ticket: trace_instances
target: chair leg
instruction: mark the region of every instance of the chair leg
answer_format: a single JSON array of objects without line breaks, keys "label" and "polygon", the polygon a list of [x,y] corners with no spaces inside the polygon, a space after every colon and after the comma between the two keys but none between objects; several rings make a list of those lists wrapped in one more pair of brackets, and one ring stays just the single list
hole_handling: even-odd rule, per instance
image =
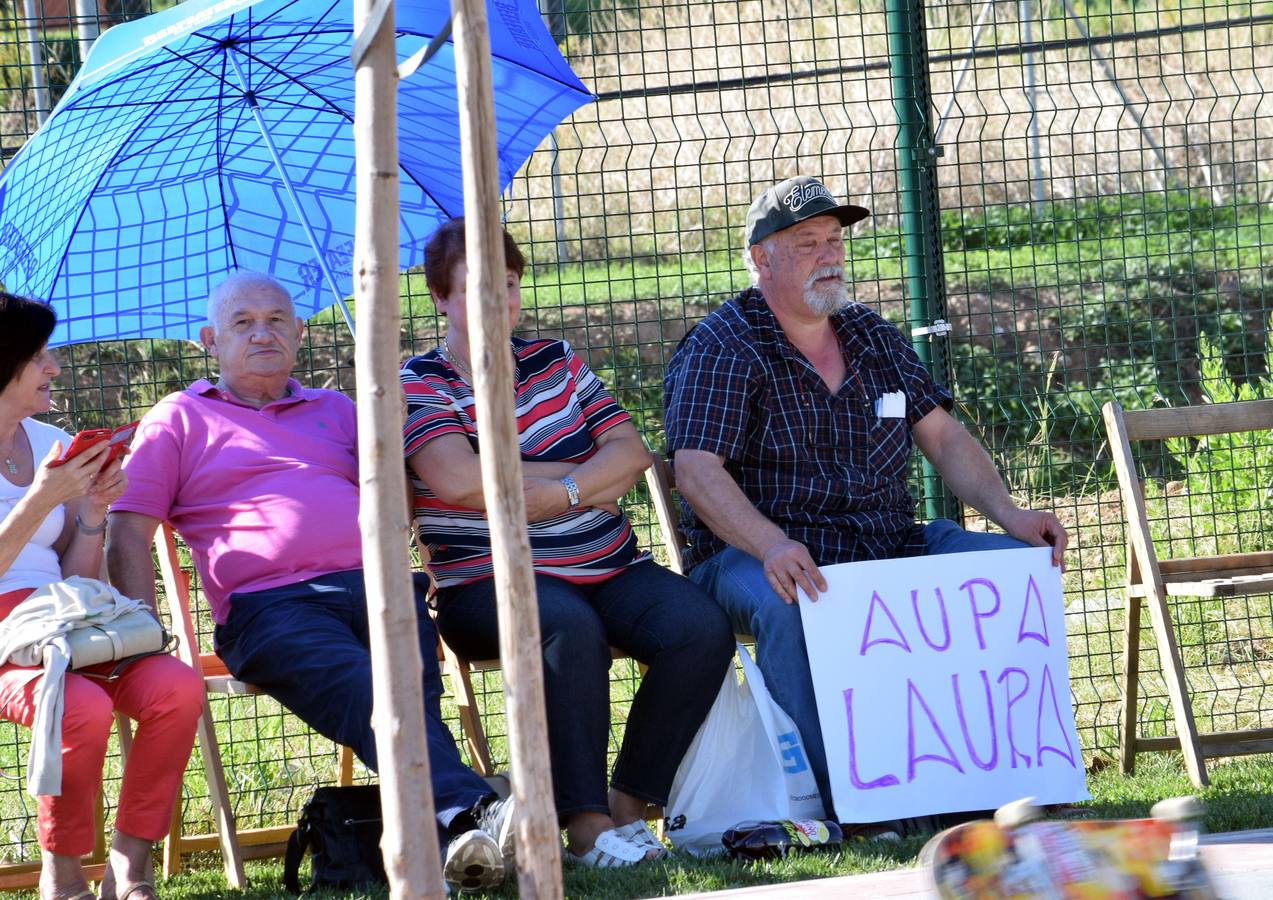
[{"label": "chair leg", "polygon": [[1146,598],[1160,658],[1165,682],[1173,708],[1176,732],[1178,736],[1187,771],[1194,786],[1198,788],[1208,787],[1209,781],[1197,728],[1192,712],[1191,701],[1185,680],[1183,664],[1165,598],[1151,590],[1151,596]]},{"label": "chair leg", "polygon": [[[106,836],[105,805],[103,792],[99,789],[95,809],[95,818],[96,836],[94,848],[88,860],[93,864],[104,864],[109,862],[109,843]],[[117,710],[114,716],[122,760],[126,763],[128,755],[131,751],[132,735],[131,721]]]},{"label": "chair leg", "polygon": [[1129,591],[1126,601],[1124,631],[1123,687],[1121,704],[1120,769],[1125,774],[1132,774],[1135,766],[1138,720],[1138,687],[1140,640],[1141,598],[1131,596]]},{"label": "chair leg", "polygon": [[343,745],[338,745],[338,778],[337,782],[339,786],[353,786],[353,766],[354,754],[350,747]]},{"label": "chair leg", "polygon": [[[94,817],[95,839],[93,849],[87,861],[94,864],[106,863],[108,859],[109,848],[106,836],[104,789],[99,787],[94,807]],[[115,718],[121,749],[121,754],[126,760],[127,754],[125,736],[129,728],[128,719],[116,711]]]},{"label": "chair leg", "polygon": [[241,890],[247,886],[243,857],[239,843],[210,706],[205,695],[204,706],[197,728],[197,735],[221,850],[227,881],[230,888]]},{"label": "chair leg", "polygon": [[182,828],[183,824],[182,805],[179,798],[174,807],[169,833],[164,842],[162,856],[162,872],[165,879],[169,878],[181,871],[182,865],[183,837]]},{"label": "chair leg", "polygon": [[443,668],[450,679],[464,738],[474,770],[484,778],[494,774],[489,747],[485,734],[470,676],[470,668],[466,661],[460,660],[448,647],[444,647]]}]

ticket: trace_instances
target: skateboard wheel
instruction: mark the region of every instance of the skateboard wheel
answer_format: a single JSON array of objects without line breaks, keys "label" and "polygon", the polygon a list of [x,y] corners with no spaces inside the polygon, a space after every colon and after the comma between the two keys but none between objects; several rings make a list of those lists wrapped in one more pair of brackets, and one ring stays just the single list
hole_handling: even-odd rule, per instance
[{"label": "skateboard wheel", "polygon": [[1151,809],[1151,816],[1155,819],[1172,822],[1182,822],[1200,819],[1204,813],[1203,805],[1198,797],[1190,795],[1165,799],[1155,804]]},{"label": "skateboard wheel", "polygon": [[1027,797],[1007,804],[999,808],[994,815],[994,823],[1002,829],[1013,829],[1037,821],[1042,820],[1045,816],[1044,811],[1036,805],[1033,797]]}]

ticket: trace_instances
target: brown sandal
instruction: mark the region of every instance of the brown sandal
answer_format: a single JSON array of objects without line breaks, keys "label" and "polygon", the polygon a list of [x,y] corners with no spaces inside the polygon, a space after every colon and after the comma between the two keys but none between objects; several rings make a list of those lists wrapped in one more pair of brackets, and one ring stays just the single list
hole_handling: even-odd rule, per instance
[{"label": "brown sandal", "polygon": [[157,900],[157,895],[155,891],[155,887],[151,882],[144,881],[133,883],[117,894],[117,900]]}]

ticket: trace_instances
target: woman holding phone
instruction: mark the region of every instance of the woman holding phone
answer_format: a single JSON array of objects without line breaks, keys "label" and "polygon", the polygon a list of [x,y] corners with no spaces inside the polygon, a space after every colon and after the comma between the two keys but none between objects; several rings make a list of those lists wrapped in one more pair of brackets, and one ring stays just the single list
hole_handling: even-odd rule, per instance
[{"label": "woman holding phone", "polygon": [[[100,896],[106,900],[145,900],[155,897],[151,867],[152,844],[167,833],[203,702],[202,678],[174,657],[162,654],[135,661],[113,682],[70,671],[64,678],[60,795],[38,797],[37,838],[42,851],[41,900],[78,900],[92,897],[79,862],[95,845],[94,811],[115,709],[138,723],[120,791],[115,833]],[[127,485],[119,458],[102,467],[111,453],[110,442],[102,440],[59,463],[73,439],[65,431],[32,418],[50,411],[52,382],[62,370],[46,344],[57,320],[52,310],[41,303],[0,292],[0,503],[0,639],[6,617],[33,591],[72,576],[97,578],[101,571],[107,509]],[[0,718],[31,727],[41,670],[0,664]]]}]

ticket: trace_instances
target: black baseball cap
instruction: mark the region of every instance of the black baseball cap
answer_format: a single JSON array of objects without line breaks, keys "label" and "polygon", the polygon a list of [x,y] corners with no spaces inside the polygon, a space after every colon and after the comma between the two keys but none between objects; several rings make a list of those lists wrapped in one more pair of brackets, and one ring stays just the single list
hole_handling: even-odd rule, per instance
[{"label": "black baseball cap", "polygon": [[845,228],[871,215],[868,210],[858,206],[839,203],[821,182],[810,176],[796,176],[771,187],[760,194],[749,209],[746,222],[747,247],[751,247],[771,235],[813,217],[833,214]]}]

